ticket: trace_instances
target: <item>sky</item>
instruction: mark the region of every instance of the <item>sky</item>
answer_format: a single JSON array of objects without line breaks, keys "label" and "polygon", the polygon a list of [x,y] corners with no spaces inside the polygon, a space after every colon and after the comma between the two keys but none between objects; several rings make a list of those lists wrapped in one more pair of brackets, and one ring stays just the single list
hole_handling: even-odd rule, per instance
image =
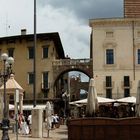
[{"label": "sky", "polygon": [[[90,52],[90,37],[91,29],[89,26],[89,19],[119,17],[123,17],[123,0],[36,0],[37,4],[37,33],[43,33],[58,32],[60,36],[63,47],[65,54],[74,59],[83,58],[89,58]],[[34,0],[0,0],[0,37],[7,36],[21,35],[21,29],[27,29],[27,34],[34,34]]]}]

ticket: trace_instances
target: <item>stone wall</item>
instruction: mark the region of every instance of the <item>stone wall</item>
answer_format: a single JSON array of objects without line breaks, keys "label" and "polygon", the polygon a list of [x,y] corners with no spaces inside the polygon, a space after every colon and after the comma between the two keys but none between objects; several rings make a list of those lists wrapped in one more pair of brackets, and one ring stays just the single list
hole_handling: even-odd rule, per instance
[{"label": "stone wall", "polygon": [[68,121],[68,140],[139,140],[140,138],[140,134],[139,129],[140,131],[140,118],[127,118],[121,119],[103,118],[80,118],[78,119],[72,119]]}]

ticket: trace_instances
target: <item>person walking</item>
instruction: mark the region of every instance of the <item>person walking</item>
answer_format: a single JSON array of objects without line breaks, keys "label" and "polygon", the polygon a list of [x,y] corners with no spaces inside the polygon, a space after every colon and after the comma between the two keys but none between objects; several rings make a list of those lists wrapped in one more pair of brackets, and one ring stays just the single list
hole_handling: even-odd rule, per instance
[{"label": "person walking", "polygon": [[32,123],[32,117],[31,113],[28,117],[29,127],[29,134],[31,134],[31,129],[32,125],[31,127]]},{"label": "person walking", "polygon": [[26,120],[25,122],[25,118],[23,114],[22,116],[21,129],[21,134],[25,135],[29,134],[29,125],[28,127]]},{"label": "person walking", "polygon": [[51,117],[52,121],[51,120],[52,124],[52,129],[54,129],[55,123],[55,117],[53,113]]},{"label": "person walking", "polygon": [[55,127],[58,128],[59,128],[60,124],[59,121],[59,117],[56,113],[54,116],[55,123]]},{"label": "person walking", "polygon": [[22,113],[19,112],[18,115],[18,131],[20,134],[21,130],[21,125],[23,120],[22,117]]}]

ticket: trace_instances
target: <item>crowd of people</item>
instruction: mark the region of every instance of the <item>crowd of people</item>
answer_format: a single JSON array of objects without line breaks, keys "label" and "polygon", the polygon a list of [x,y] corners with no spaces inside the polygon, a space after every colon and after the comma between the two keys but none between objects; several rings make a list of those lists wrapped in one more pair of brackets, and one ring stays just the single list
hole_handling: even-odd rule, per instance
[{"label": "crowd of people", "polygon": [[[130,103],[129,104],[121,103],[123,104],[113,103],[115,104],[111,103],[109,104],[100,104],[97,109],[95,115],[95,117],[102,117],[117,118],[133,117],[135,116],[135,105]],[[75,108],[74,107],[73,112],[71,112],[71,118],[86,117],[87,113],[86,115],[86,106],[83,106],[77,109]],[[74,110],[75,109],[77,110]]]},{"label": "crowd of people", "polygon": [[[95,117],[102,117],[117,118],[121,118],[130,117],[134,117],[135,115],[135,105],[133,104],[102,104],[100,105],[99,106],[97,110],[96,109]],[[82,108],[78,111],[77,110],[78,114],[77,112],[77,117],[86,117],[86,108]]]},{"label": "crowd of people", "polygon": [[[59,128],[60,124],[60,119],[58,115],[56,114],[52,114],[50,117],[50,120],[49,119],[49,118],[47,118],[45,119],[46,123],[46,129],[53,129],[58,128]],[[51,123],[50,128],[48,126],[49,123],[47,122],[50,121],[51,121]]]},{"label": "crowd of people", "polygon": [[14,115],[14,113],[12,113],[10,117],[12,117],[10,118],[16,121],[16,125],[15,123],[16,126],[12,128],[14,129],[15,127],[17,133],[18,132],[20,134],[26,135],[31,133],[31,128],[32,120],[32,116],[30,113],[28,116],[23,114],[24,113],[17,112],[19,113]]},{"label": "crowd of people", "polygon": [[21,113],[19,113],[18,116],[17,120],[18,122],[18,132],[24,135],[30,134],[31,132],[32,117],[31,113],[28,117],[24,115]]},{"label": "crowd of people", "polygon": [[[17,132],[20,134],[25,135],[31,134],[32,117],[32,116],[30,113],[28,116],[24,114],[19,112],[17,115],[13,113],[10,115],[10,118],[16,121],[17,122],[16,131]],[[58,114],[52,114],[51,117],[51,122],[50,129],[52,129],[52,130],[56,128],[59,128],[60,124],[60,116],[59,118]],[[47,121],[48,121],[46,117],[45,121],[47,125],[48,124]]]},{"label": "crowd of people", "polygon": [[96,114],[97,117],[104,117],[117,118],[132,117],[136,116],[135,115],[135,107],[131,104],[126,105],[124,104],[117,106],[112,105],[114,104],[110,104],[108,105],[100,105],[98,110]]}]

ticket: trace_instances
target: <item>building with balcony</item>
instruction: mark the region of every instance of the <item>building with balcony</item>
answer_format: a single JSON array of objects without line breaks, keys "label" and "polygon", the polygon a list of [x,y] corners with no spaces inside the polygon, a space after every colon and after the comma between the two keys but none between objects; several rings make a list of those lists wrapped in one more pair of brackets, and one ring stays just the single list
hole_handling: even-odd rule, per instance
[{"label": "building with balcony", "polygon": [[91,28],[91,46],[93,61],[93,70],[94,76],[96,80],[96,85],[97,91],[100,96],[102,96],[110,98],[118,98],[131,96],[135,96],[137,92],[138,84],[139,79],[140,81],[140,9],[139,11],[140,5],[140,0],[124,0],[124,17],[120,18],[108,18],[96,19],[92,19],[89,21],[89,25]]},{"label": "building with balcony", "polygon": [[135,96],[137,91],[138,83],[140,79],[140,19],[138,18],[108,18],[104,19],[92,19],[88,22],[92,30],[91,35],[92,33],[92,40],[93,66],[93,70],[94,76],[96,80],[96,85],[97,91],[99,96],[102,96],[112,98],[118,98],[130,96]]},{"label": "building with balcony", "polygon": [[[13,71],[15,74],[15,78],[18,83],[23,87],[25,91],[24,96],[24,103],[32,103],[33,97],[33,85],[34,79],[33,68],[34,48],[34,35],[32,34],[26,34],[26,30],[21,30],[21,35],[5,37],[1,37],[0,40],[0,53],[8,53],[8,55],[14,57],[15,61],[14,65],[13,66]],[[59,34],[56,32],[52,33],[43,33],[37,34],[36,58],[36,99],[38,103],[42,103],[47,100],[52,100],[54,99],[53,86],[53,78],[52,61],[56,59],[63,59],[64,57],[64,51],[61,42]],[[1,63],[0,63],[1,66],[3,64]],[[2,68],[1,71],[2,73]],[[12,98],[11,101],[13,100]]]}]

